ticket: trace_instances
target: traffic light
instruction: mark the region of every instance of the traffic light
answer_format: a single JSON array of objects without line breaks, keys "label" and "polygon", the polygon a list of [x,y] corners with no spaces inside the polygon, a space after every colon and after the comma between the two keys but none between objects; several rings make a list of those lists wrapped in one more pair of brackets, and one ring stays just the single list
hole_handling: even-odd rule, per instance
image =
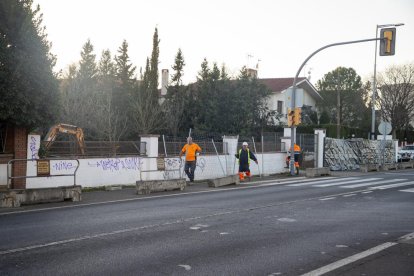
[{"label": "traffic light", "polygon": [[294,115],[293,122],[295,126],[296,124],[296,126],[300,124],[301,122],[301,109],[300,107],[296,107],[294,111]]},{"label": "traffic light", "polygon": [[395,53],[396,30],[396,28],[384,28],[386,29],[381,29],[380,36],[381,39],[380,44],[380,56],[387,56],[394,55]]},{"label": "traffic light", "polygon": [[288,120],[288,127],[291,127],[294,121],[294,111],[291,110],[291,108],[288,108],[287,118]]}]

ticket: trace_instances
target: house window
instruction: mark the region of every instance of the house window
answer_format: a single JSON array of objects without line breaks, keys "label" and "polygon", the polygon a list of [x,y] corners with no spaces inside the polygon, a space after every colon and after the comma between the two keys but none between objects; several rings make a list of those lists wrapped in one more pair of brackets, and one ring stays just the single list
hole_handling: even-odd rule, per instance
[{"label": "house window", "polygon": [[283,114],[283,101],[277,101],[277,111],[279,114]]}]

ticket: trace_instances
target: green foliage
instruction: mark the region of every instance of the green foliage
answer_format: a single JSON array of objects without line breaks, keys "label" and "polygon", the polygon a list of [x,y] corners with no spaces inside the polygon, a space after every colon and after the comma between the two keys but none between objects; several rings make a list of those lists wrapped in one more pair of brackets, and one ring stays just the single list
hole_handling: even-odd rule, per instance
[{"label": "green foliage", "polygon": [[42,26],[42,17],[39,6],[32,10],[32,0],[5,0],[0,2],[0,117],[0,121],[31,128],[48,126],[54,121],[58,112],[58,83],[53,73],[52,69],[55,63],[55,58],[50,52],[50,47],[45,30]]},{"label": "green foliage", "polygon": [[[341,125],[363,127],[366,125],[366,118],[369,114],[369,109],[366,102],[366,91],[363,87],[360,76],[355,71],[353,68],[338,67],[334,70],[326,74],[322,79],[317,82],[317,87],[324,100],[317,104],[323,115],[322,122],[336,123],[338,115],[340,116]],[[340,98],[339,111],[338,108],[338,94]]]},{"label": "green foliage", "polygon": [[274,114],[267,109],[264,100],[270,93],[265,86],[259,83],[256,78],[252,78],[248,76],[246,67],[242,69],[238,78],[233,80],[229,79],[225,71],[224,65],[220,70],[215,62],[210,69],[207,59],[203,59],[196,83],[190,87],[185,105],[183,131],[191,127],[200,132],[209,133],[220,133],[249,135],[253,133],[262,131],[272,121]]},{"label": "green foliage", "polygon": [[132,128],[139,134],[153,134],[159,132],[164,126],[164,116],[162,108],[159,103],[158,82],[159,45],[158,32],[156,27],[153,37],[153,47],[150,61],[147,57],[146,65],[142,80],[139,85],[136,86],[131,101],[131,105],[132,109],[130,115],[133,122]]},{"label": "green foliage", "polygon": [[172,76],[171,81],[173,84],[174,85],[182,85],[182,83],[183,69],[185,65],[185,61],[182,52],[183,51],[179,48],[175,58],[175,62],[172,68],[174,70],[174,74]]}]

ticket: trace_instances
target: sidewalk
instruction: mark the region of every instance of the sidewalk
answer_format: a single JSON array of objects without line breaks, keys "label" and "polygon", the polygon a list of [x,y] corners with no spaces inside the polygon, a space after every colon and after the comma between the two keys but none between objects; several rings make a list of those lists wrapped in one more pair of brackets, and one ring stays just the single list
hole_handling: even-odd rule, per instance
[{"label": "sidewalk", "polygon": [[[36,210],[48,208],[63,208],[67,206],[89,205],[119,201],[137,200],[148,197],[158,197],[175,194],[198,192],[212,190],[217,190],[221,189],[242,187],[244,185],[255,185],[255,182],[260,181],[290,179],[297,177],[298,176],[291,176],[287,174],[277,174],[279,175],[262,176],[264,177],[255,176],[254,175],[250,181],[242,182],[241,185],[230,185],[216,188],[208,187],[207,180],[195,181],[191,186],[188,181],[184,191],[174,190],[176,191],[155,192],[148,195],[138,195],[136,192],[136,188],[132,186],[124,186],[119,189],[107,190],[104,187],[100,188],[84,189],[82,192],[82,200],[79,202],[66,201],[62,202],[54,202],[29,205],[25,205],[15,208],[0,208],[0,214],[4,213],[19,212],[27,210]],[[299,176],[304,177],[304,173]]]},{"label": "sidewalk", "polygon": [[[0,213],[19,212],[19,211],[61,207],[69,206],[95,204],[116,201],[125,201],[148,197],[160,196],[174,194],[187,193],[212,190],[231,188],[240,187],[244,185],[254,185],[258,181],[278,180],[287,179],[293,179],[296,177],[305,177],[305,171],[300,171],[299,176],[292,176],[287,173],[264,176],[253,176],[250,181],[241,182],[241,186],[237,186],[233,185],[216,188],[208,187],[207,180],[196,181],[190,186],[188,181],[185,191],[171,191],[151,193],[150,195],[138,195],[136,192],[136,188],[132,186],[125,186],[120,189],[108,190],[104,190],[104,187],[95,189],[84,189],[82,192],[82,201],[78,202],[64,201],[66,202],[55,202],[30,205],[26,205],[16,208],[0,208]],[[356,176],[364,175],[365,174],[358,171],[354,171],[350,172],[331,172],[331,176],[337,177]]]}]

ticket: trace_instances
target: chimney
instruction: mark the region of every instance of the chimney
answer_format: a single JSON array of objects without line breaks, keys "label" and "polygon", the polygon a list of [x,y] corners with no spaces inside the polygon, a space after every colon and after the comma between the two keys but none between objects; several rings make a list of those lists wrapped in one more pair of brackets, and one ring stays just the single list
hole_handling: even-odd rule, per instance
[{"label": "chimney", "polygon": [[162,97],[166,96],[167,92],[167,90],[169,79],[169,70],[167,69],[162,69],[162,73],[161,90],[161,95]]},{"label": "chimney", "polygon": [[257,71],[256,69],[248,68],[247,71],[249,77],[252,78],[257,78]]}]

